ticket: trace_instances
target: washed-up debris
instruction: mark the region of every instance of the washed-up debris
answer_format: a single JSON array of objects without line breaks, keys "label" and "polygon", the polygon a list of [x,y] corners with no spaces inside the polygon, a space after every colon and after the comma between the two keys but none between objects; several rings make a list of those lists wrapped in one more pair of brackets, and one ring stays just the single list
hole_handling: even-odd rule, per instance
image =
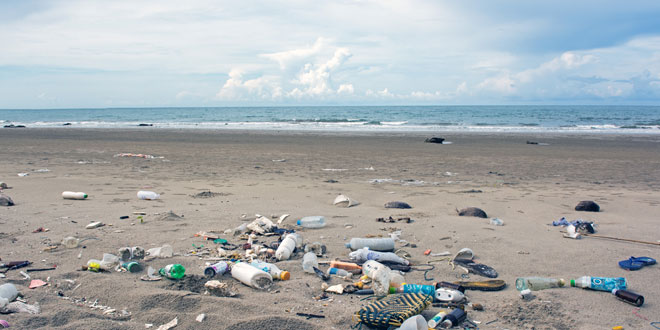
[{"label": "washed-up debris", "polygon": [[230,194],[225,193],[221,193],[213,192],[209,190],[210,191],[203,191],[193,195],[191,195],[191,197],[196,198],[212,198],[218,196],[226,196]]},{"label": "washed-up debris", "polygon": [[461,216],[469,216],[483,218],[488,218],[486,212],[479,208],[473,207],[469,207],[459,211],[457,210],[458,215]]},{"label": "washed-up debris", "polygon": [[396,218],[396,219],[391,216],[387,217],[389,218],[377,218],[376,220],[377,222],[390,223],[394,223],[399,221],[403,221],[406,223],[411,223],[415,221],[410,218],[411,217],[400,217]]},{"label": "washed-up debris", "polygon": [[118,153],[120,154],[115,154],[114,157],[132,157],[137,158],[152,159],[161,158],[159,159],[165,158],[162,156],[158,157],[151,155],[147,154],[143,154],[125,153]]},{"label": "washed-up debris", "polygon": [[393,201],[391,202],[385,203],[384,207],[387,208],[408,209],[412,208],[409,204],[404,202],[398,201]]},{"label": "washed-up debris", "polygon": [[600,210],[600,206],[593,201],[581,201],[576,205],[575,210],[578,211],[595,212],[599,212]]},{"label": "washed-up debris", "polygon": [[346,208],[358,205],[361,204],[357,201],[352,199],[345,195],[341,194],[334,199],[333,205],[341,207],[346,207]]},{"label": "washed-up debris", "polygon": [[484,193],[482,192],[484,191],[475,189],[471,189],[469,190],[460,191],[457,193]]},{"label": "washed-up debris", "polygon": [[175,317],[174,319],[169,322],[158,327],[156,330],[167,330],[176,327],[178,324],[178,317]]},{"label": "washed-up debris", "polygon": [[9,196],[2,194],[0,194],[0,206],[11,206],[15,205],[13,201]]},{"label": "washed-up debris", "polygon": [[86,226],[86,229],[93,229],[98,228],[106,225],[101,222],[92,222]]},{"label": "washed-up debris", "polygon": [[32,289],[47,285],[48,285],[48,283],[44,281],[37,279],[34,280],[33,279],[29,285],[29,289]]},{"label": "washed-up debris", "polygon": [[433,138],[428,138],[423,142],[427,143],[431,143],[442,144],[445,139],[440,137],[431,137]]},{"label": "washed-up debris", "polygon": [[237,294],[233,287],[229,285],[229,284],[225,282],[221,282],[217,280],[212,280],[205,283],[204,286],[209,293],[210,294],[215,296],[226,297],[233,297],[237,295]]},{"label": "washed-up debris", "polygon": [[203,322],[206,316],[203,312],[202,314],[200,314],[196,317],[196,321],[201,323],[202,322]]},{"label": "washed-up debris", "polygon": [[9,188],[7,184],[7,183],[0,181],[0,189],[9,189]]},{"label": "washed-up debris", "polygon": [[19,313],[38,314],[40,313],[40,307],[38,303],[32,305],[19,301],[16,301],[9,303],[0,309],[0,313],[3,314]]}]

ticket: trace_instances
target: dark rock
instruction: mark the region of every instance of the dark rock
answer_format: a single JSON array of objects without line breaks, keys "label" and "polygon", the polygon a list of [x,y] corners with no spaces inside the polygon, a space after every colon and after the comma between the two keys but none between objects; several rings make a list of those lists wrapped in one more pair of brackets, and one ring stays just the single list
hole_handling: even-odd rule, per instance
[{"label": "dark rock", "polygon": [[433,138],[429,138],[425,139],[425,142],[428,143],[435,143],[442,144],[445,139],[444,138],[436,137],[431,137]]},{"label": "dark rock", "polygon": [[10,124],[8,125],[4,125],[4,128],[26,128],[26,126],[24,125],[18,125]]},{"label": "dark rock", "polygon": [[408,203],[397,201],[391,201],[393,202],[389,202],[384,205],[385,208],[393,208],[404,209],[408,209],[412,208]]},{"label": "dark rock", "polygon": [[576,211],[599,212],[601,210],[600,209],[599,205],[592,201],[580,201],[575,208]]},{"label": "dark rock", "polygon": [[488,217],[486,213],[486,212],[479,208],[473,207],[469,207],[459,211],[458,214],[460,216],[469,216],[482,218],[486,218]]},{"label": "dark rock", "polygon": [[12,199],[8,196],[1,194],[0,195],[0,206],[11,206],[15,205]]},{"label": "dark rock", "polygon": [[152,124],[142,123],[137,126],[144,127],[150,127],[154,125]]},{"label": "dark rock", "polygon": [[526,144],[537,145],[540,143],[533,141],[526,141]]},{"label": "dark rock", "polygon": [[72,124],[68,122],[66,123],[64,123],[63,126],[71,126]]}]

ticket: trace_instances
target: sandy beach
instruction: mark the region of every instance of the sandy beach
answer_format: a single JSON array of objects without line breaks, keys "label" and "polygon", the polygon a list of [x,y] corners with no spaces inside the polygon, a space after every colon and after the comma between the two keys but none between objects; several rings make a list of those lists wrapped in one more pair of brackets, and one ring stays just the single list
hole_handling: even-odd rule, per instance
[{"label": "sandy beach", "polygon": [[[611,329],[614,325],[629,329],[651,328],[649,322],[660,321],[660,266],[652,265],[633,272],[619,268],[618,261],[634,256],[660,257],[660,246],[588,237],[578,240],[562,238],[561,228],[549,224],[560,219],[594,221],[598,234],[657,243],[660,239],[660,135],[537,134],[437,133],[452,144],[423,143],[428,134],[378,134],[136,129],[111,129],[30,128],[24,129],[0,129],[0,180],[10,187],[1,192],[14,200],[15,206],[0,207],[0,262],[30,260],[34,269],[58,265],[56,270],[29,273],[32,278],[47,281],[49,285],[31,290],[18,269],[9,271],[0,283],[15,283],[29,304],[38,303],[42,313],[0,315],[17,329],[145,329],[145,323],[157,327],[177,317],[179,329],[348,329],[356,323],[351,318],[366,302],[363,296],[329,294],[330,300],[318,301],[322,280],[301,270],[301,253],[276,265],[292,273],[290,281],[277,281],[270,291],[259,291],[241,284],[226,274],[219,280],[234,284],[238,297],[214,297],[166,279],[150,282],[140,280],[141,273],[80,271],[86,261],[131,245],[151,248],[170,243],[176,254],[173,258],[151,260],[145,264],[157,268],[178,262],[203,285],[204,256],[189,253],[201,244],[214,250],[217,244],[193,236],[199,231],[225,231],[253,219],[256,214],[275,217],[290,214],[283,227],[296,229],[295,220],[308,215],[325,215],[329,225],[321,229],[297,229],[306,242],[321,242],[327,246],[327,260],[349,258],[345,244],[353,237],[388,234],[394,227],[402,231],[401,239],[417,246],[400,247],[411,255],[412,265],[434,265],[425,281],[423,271],[414,270],[405,274],[407,283],[427,284],[460,280],[463,272],[422,252],[456,252],[465,246],[473,250],[477,261],[495,268],[508,287],[498,292],[467,291],[468,300],[484,305],[484,311],[467,310],[468,317],[484,329]],[[568,288],[539,290],[531,301],[521,300],[515,288],[516,277],[533,276],[573,279],[584,275],[627,278],[629,289],[647,298],[640,311],[605,292]],[[475,206],[504,221],[504,226],[491,226],[488,219],[458,216],[456,210]],[[43,250],[68,236],[85,239],[83,248]],[[361,202],[357,207],[339,208],[331,203],[341,193]],[[600,204],[601,212],[577,212],[574,205],[586,199]],[[64,190],[87,192],[88,200],[63,200],[61,194]],[[161,198],[150,202],[136,198],[139,189],[160,192]],[[407,210],[383,208],[389,201],[404,201],[413,207]],[[414,222],[380,223],[377,217],[410,217]],[[156,158],[114,157],[119,153],[150,154]],[[183,217],[177,220],[158,220],[169,210]],[[203,190],[219,193],[211,198],[192,198]],[[88,306],[93,302],[117,310],[109,313]],[[232,244],[246,243],[235,236],[220,234]],[[440,309],[429,306],[422,314],[428,319]],[[96,220],[107,225],[93,230],[84,227]],[[307,320],[297,312],[326,316]],[[259,237],[260,242],[273,243],[278,237]],[[132,213],[145,212],[143,224]],[[202,323],[194,320],[201,312],[207,315]],[[329,284],[349,283],[334,277]],[[468,280],[487,279],[471,273]],[[42,226],[48,232],[32,232]]]}]

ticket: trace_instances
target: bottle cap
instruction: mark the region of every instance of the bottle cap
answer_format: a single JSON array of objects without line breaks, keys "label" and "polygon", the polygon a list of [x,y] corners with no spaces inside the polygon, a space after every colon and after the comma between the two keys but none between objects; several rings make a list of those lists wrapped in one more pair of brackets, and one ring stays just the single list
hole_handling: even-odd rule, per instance
[{"label": "bottle cap", "polygon": [[284,281],[290,279],[290,272],[286,271],[282,271],[280,274],[280,279]]},{"label": "bottle cap", "polygon": [[301,220],[297,220],[296,224],[300,226],[301,224]]},{"label": "bottle cap", "polygon": [[575,280],[573,279],[570,280],[570,285],[571,287],[575,287]]},{"label": "bottle cap", "polygon": [[87,194],[83,194],[83,198],[85,199],[89,197],[88,196]]},{"label": "bottle cap", "polygon": [[350,248],[351,246],[351,244],[349,243],[345,243],[345,247]]},{"label": "bottle cap", "polygon": [[561,287],[565,286],[566,283],[564,279],[559,279],[559,283],[558,281],[559,287]]},{"label": "bottle cap", "polygon": [[328,274],[335,275],[333,274],[337,274],[337,268],[329,268],[328,270]]},{"label": "bottle cap", "polygon": [[389,293],[392,294],[396,293],[397,289],[394,287],[390,287],[389,289]]}]

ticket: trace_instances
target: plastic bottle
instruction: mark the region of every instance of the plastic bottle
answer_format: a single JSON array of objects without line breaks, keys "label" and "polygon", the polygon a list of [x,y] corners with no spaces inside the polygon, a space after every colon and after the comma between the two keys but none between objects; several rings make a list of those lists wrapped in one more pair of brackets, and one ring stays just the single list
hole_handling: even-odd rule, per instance
[{"label": "plastic bottle", "polygon": [[137,193],[137,197],[142,200],[155,200],[160,198],[160,195],[152,191],[138,191]]},{"label": "plastic bottle", "polygon": [[205,268],[204,273],[207,277],[213,277],[217,275],[222,275],[229,270],[229,266],[226,262],[222,261],[219,262],[211,265]]},{"label": "plastic bottle", "polygon": [[377,270],[381,269],[385,269],[390,270],[389,267],[386,266],[378,262],[373,260],[369,260],[362,265],[362,273],[370,278],[373,278],[373,273]]},{"label": "plastic bottle", "polygon": [[160,269],[159,272],[160,275],[171,279],[180,279],[184,277],[185,273],[185,269],[182,265],[178,264],[170,264]]},{"label": "plastic bottle", "polygon": [[615,278],[597,277],[584,276],[577,279],[572,279],[570,283],[572,287],[578,287],[582,288],[602,291],[606,291],[610,292],[615,289],[626,289],[627,286],[626,279],[622,277]]},{"label": "plastic bottle", "polygon": [[136,273],[141,271],[144,268],[137,262],[126,262],[122,264],[122,267],[126,269],[128,271],[132,273]]},{"label": "plastic bottle", "polygon": [[78,247],[80,240],[74,237],[70,236],[64,238],[61,243],[64,247],[69,248],[69,249]]},{"label": "plastic bottle", "polygon": [[118,256],[112,254],[104,253],[103,258],[100,263],[100,264],[101,269],[108,271],[112,270],[113,268],[119,264],[120,260]]},{"label": "plastic bottle", "polygon": [[296,224],[305,228],[320,228],[325,227],[326,223],[325,217],[321,216],[308,216],[302,218],[298,220]]},{"label": "plastic bottle", "polygon": [[404,265],[409,265],[409,261],[391,252],[382,252],[372,251],[366,247],[349,253],[349,257],[357,262],[361,263],[365,262],[369,260],[375,260],[381,262],[389,262],[396,263]]},{"label": "plastic bottle", "polygon": [[434,300],[436,301],[447,302],[451,302],[455,303],[464,300],[465,297],[463,293],[457,290],[455,290],[447,288],[439,288],[435,290]]},{"label": "plastic bottle", "polygon": [[276,250],[275,255],[278,260],[288,260],[295,249],[299,246],[298,241],[300,241],[300,247],[302,244],[302,238],[298,234],[293,233],[285,236],[285,237],[280,244]]},{"label": "plastic bottle", "polygon": [[347,270],[348,271],[362,270],[362,267],[355,263],[345,262],[334,260],[330,262],[330,267]]},{"label": "plastic bottle", "polygon": [[16,299],[18,295],[18,291],[14,284],[8,283],[0,285],[0,308],[4,307],[6,305]]},{"label": "plastic bottle", "polygon": [[246,263],[238,262],[232,267],[231,272],[232,277],[236,279],[244,284],[256,289],[264,290],[269,288],[273,285],[273,281],[271,276],[267,273],[262,270],[252,266]]},{"label": "plastic bottle", "polygon": [[444,328],[448,328],[459,325],[461,323],[466,319],[466,314],[462,309],[458,308],[457,308],[445,316],[444,320],[442,321],[441,326]]},{"label": "plastic bottle", "polygon": [[372,287],[375,295],[380,296],[384,296],[389,293],[390,273],[389,267],[382,269],[378,269],[373,272],[372,283]]},{"label": "plastic bottle", "polygon": [[329,275],[335,275],[343,277],[345,277],[350,275],[350,273],[343,269],[341,269],[330,267],[332,268],[328,268],[327,273]]},{"label": "plastic bottle", "polygon": [[396,288],[401,287],[404,283],[405,285],[405,278],[397,271],[392,270],[391,272],[390,270],[390,287],[394,287]]},{"label": "plastic bottle", "polygon": [[62,194],[63,199],[83,200],[87,198],[88,196],[86,193],[82,192],[76,192],[68,191],[64,191]]},{"label": "plastic bottle", "polygon": [[528,289],[532,291],[537,291],[552,288],[557,288],[565,286],[565,280],[563,279],[546,278],[540,277],[523,277],[516,279],[516,290],[521,291]]},{"label": "plastic bottle", "polygon": [[281,280],[285,281],[290,279],[290,273],[287,271],[280,270],[276,265],[258,260],[252,260],[251,265],[266,272],[270,274],[273,279]]},{"label": "plastic bottle", "polygon": [[450,310],[448,310],[444,309],[439,312],[432,318],[427,322],[428,327],[430,328],[434,328],[440,324],[444,318],[444,317],[450,313]]},{"label": "plastic bottle", "polygon": [[94,259],[89,259],[86,265],[86,269],[90,271],[97,272],[99,272],[101,269],[101,265],[100,267],[101,262],[100,260]]},{"label": "plastic bottle", "polygon": [[435,290],[436,292],[435,286],[431,285],[409,284],[403,284],[398,288],[390,287],[389,293],[421,293],[435,296]]},{"label": "plastic bottle", "polygon": [[317,257],[315,253],[313,252],[308,252],[303,256],[302,263],[302,267],[304,271],[308,273],[315,274],[314,267],[318,268],[319,266]]},{"label": "plastic bottle", "polygon": [[395,247],[395,241],[391,238],[352,238],[350,242],[345,244],[349,249],[356,250],[366,247],[373,251],[380,251],[389,252],[393,251]]},{"label": "plastic bottle", "polygon": [[643,306],[644,301],[644,297],[642,296],[627,290],[619,289],[613,289],[611,293],[621,300],[636,306],[639,307]]}]

